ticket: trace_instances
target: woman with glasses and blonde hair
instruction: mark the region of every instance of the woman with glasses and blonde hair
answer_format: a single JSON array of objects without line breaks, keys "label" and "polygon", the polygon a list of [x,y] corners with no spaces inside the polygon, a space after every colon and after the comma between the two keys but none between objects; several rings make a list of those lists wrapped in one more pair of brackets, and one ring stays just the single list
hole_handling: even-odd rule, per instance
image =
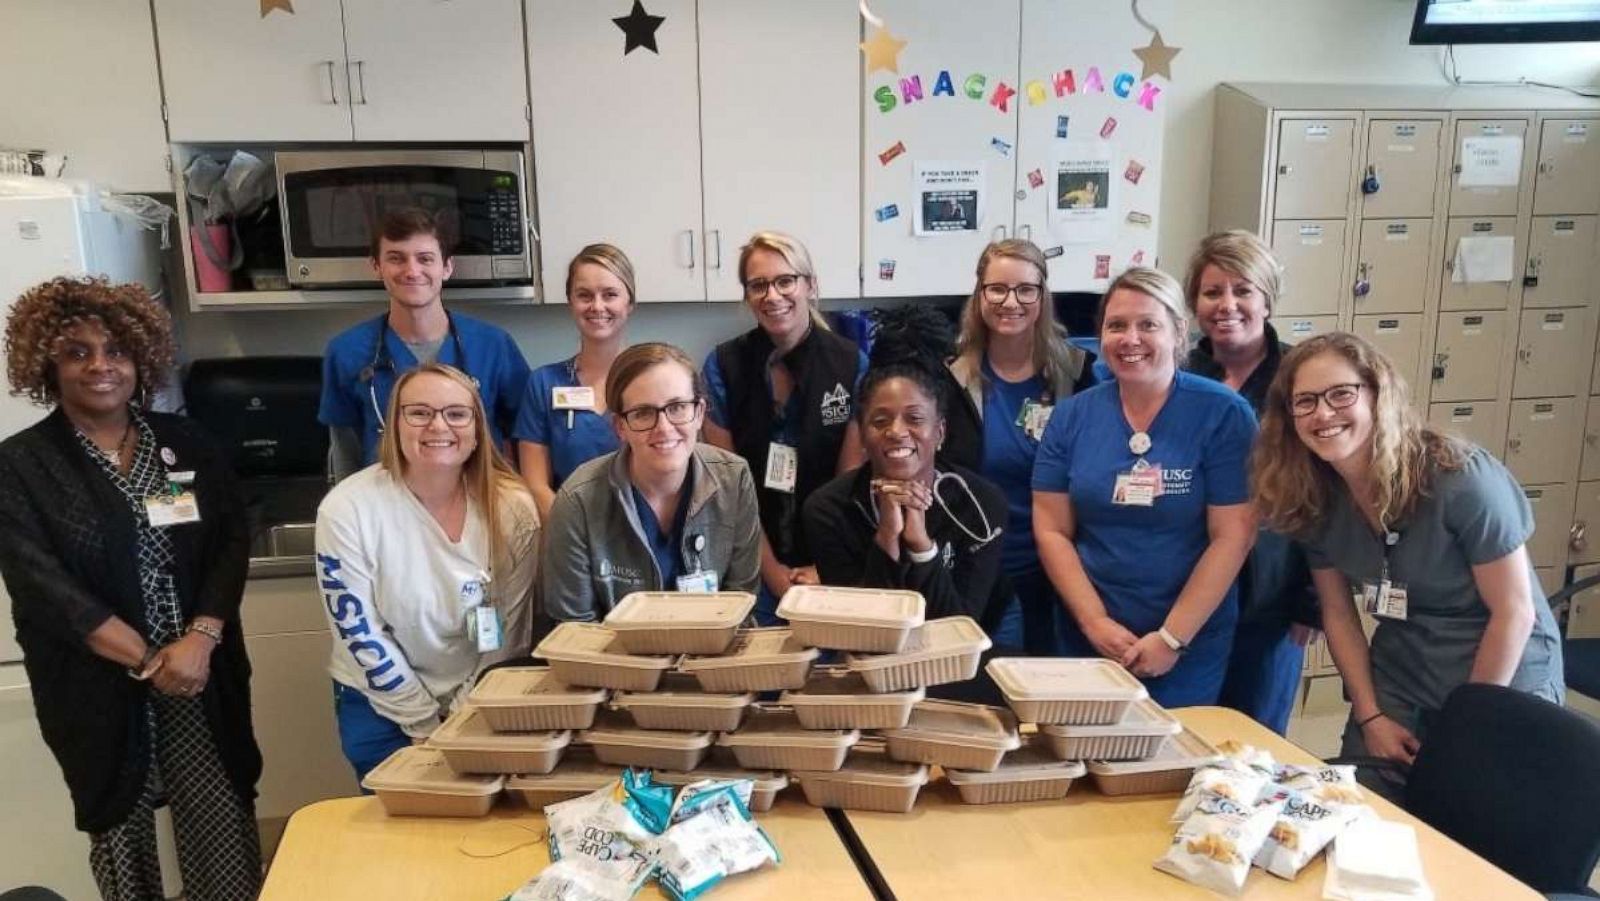
[{"label": "woman with glasses and blonde hair", "polygon": [[1030,241],[1011,239],[989,244],[978,259],[974,289],[963,309],[957,351],[948,368],[963,391],[949,404],[946,438],[940,459],[978,471],[1005,493],[1007,508],[1001,564],[1021,604],[1023,645],[1029,654],[1048,655],[1057,652],[1059,603],[1040,564],[1032,527],[1032,473],[1039,441],[1056,405],[1094,384],[1093,354],[1067,344],[1065,329],[1056,321],[1047,280],[1047,265],[1043,252]]},{"label": "woman with glasses and blonde hair", "polygon": [[425,739],[460,702],[485,666],[529,653],[535,608],[532,599],[539,562],[539,520],[532,496],[495,446],[482,402],[470,376],[451,366],[434,363],[403,373],[392,391],[379,448],[379,462],[339,482],[321,502],[316,525],[317,574],[334,638],[330,665],[341,745],[359,780],[398,748]]},{"label": "woman with glasses and blonde hair", "polygon": [[816,305],[821,296],[810,254],[796,238],[777,232],[757,232],[740,251],[739,272],[747,303],[758,323],[754,329],[715,348],[704,363],[708,408],[704,433],[709,443],[738,454],[760,478],[759,498],[762,590],[755,614],[763,624],[774,624],[776,603],[792,584],[817,584],[817,570],[801,524],[801,507],[812,491],[864,461],[859,429],[852,412],[857,386],[867,367],[866,357],[854,343],[830,331]]},{"label": "woman with glasses and blonde hair", "polygon": [[[1560,703],[1565,695],[1559,633],[1524,546],[1535,528],[1530,506],[1514,477],[1487,451],[1424,426],[1409,402],[1407,386],[1390,361],[1364,339],[1340,332],[1308,338],[1286,355],[1268,393],[1260,441],[1251,465],[1258,510],[1271,526],[1300,540],[1306,547],[1328,642],[1352,705],[1342,754],[1379,756],[1410,763],[1427,736],[1428,725],[1452,689],[1466,681],[1507,685]],[[1358,613],[1377,618],[1370,645]]]},{"label": "woman with glasses and blonde hair", "polygon": [[1114,659],[1145,681],[1152,698],[1164,706],[1214,704],[1220,692],[1237,615],[1235,580],[1257,531],[1248,495],[1245,466],[1256,431],[1256,420],[1247,403],[1227,387],[1179,369],[1189,334],[1180,287],[1172,277],[1154,269],[1131,268],[1111,282],[1100,308],[1101,352],[1116,379],[1073,396],[1053,414],[1040,445],[1034,473],[1034,531],[1044,567],[1070,615],[1063,618],[1062,641],[1066,654]]},{"label": "woman with glasses and blonde hair", "polygon": [[585,246],[569,263],[565,294],[581,343],[576,355],[535,369],[527,384],[512,436],[517,440],[520,470],[534,497],[542,519],[547,517],[556,490],[578,465],[617,448],[617,436],[604,416],[605,378],[611,364],[626,345],[626,326],[636,303],[634,268],[628,257],[617,247],[604,243]]},{"label": "woman with glasses and blonde hair", "polygon": [[546,529],[548,536],[543,582],[546,610],[554,620],[599,621],[628,593],[645,590],[718,591],[756,591],[759,582],[760,538],[755,487],[748,467],[738,455],[697,441],[705,413],[705,397],[692,361],[677,346],[647,342],[628,348],[616,358],[606,378],[606,404],[622,447],[579,466],[555,497]]}]

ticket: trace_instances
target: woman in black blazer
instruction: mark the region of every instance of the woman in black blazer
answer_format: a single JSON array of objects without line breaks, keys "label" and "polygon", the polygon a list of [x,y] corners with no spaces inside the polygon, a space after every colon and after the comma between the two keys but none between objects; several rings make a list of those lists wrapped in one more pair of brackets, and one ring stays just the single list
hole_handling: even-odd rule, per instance
[{"label": "woman in black blazer", "polygon": [[174,359],[170,317],[141,287],[61,277],[28,290],[14,304],[4,332],[8,374],[13,391],[54,409],[44,420],[0,443],[0,563],[42,733],[61,766],[74,803],[76,826],[91,835],[90,863],[104,899],[162,898],[152,807],[164,796],[172,811],[186,897],[200,901],[255,898],[260,886],[260,853],[253,804],[262,761],[251,730],[247,658],[237,619],[248,565],[248,534],[232,472],[215,446],[188,419],[146,411],[145,405]]}]

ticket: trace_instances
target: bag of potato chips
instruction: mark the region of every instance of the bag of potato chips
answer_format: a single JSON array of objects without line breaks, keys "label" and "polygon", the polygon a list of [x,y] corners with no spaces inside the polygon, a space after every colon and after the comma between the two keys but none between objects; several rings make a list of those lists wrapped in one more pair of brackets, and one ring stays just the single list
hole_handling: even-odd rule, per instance
[{"label": "bag of potato chips", "polygon": [[1269,781],[1268,777],[1254,768],[1229,761],[1219,766],[1204,767],[1196,770],[1169,821],[1179,823],[1189,818],[1203,792],[1209,792],[1229,799],[1243,806],[1253,806]]},{"label": "bag of potato chips", "polygon": [[1193,812],[1178,829],[1166,854],[1154,863],[1155,868],[1202,887],[1228,895],[1239,895],[1249,872],[1251,863],[1283,809],[1284,800],[1279,798],[1260,805],[1240,804],[1231,799],[1209,791],[1200,790]]}]

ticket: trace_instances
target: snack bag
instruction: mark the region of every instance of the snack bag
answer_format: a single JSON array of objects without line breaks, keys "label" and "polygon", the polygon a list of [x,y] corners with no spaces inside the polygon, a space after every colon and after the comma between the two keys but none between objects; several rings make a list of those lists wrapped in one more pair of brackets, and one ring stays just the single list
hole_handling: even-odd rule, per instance
[{"label": "snack bag", "polygon": [[[665,833],[650,842],[649,855],[656,864],[661,887],[678,901],[692,901],[729,876],[781,861],[780,855],[768,836],[753,820],[737,789],[737,781],[718,784],[696,791],[686,799],[681,795],[671,824]],[[692,786],[683,790],[688,795]]]},{"label": "snack bag", "polygon": [[721,780],[709,778],[690,783],[682,787],[672,806],[669,821],[674,824],[694,813],[691,802],[701,794],[728,787],[737,795],[741,803],[748,809],[755,782],[748,779]]},{"label": "snack bag", "polygon": [[1269,752],[1233,739],[1227,739],[1217,745],[1218,750],[1228,759],[1240,765],[1252,768],[1271,777],[1277,765]]},{"label": "snack bag", "polygon": [[[1287,787],[1305,790],[1316,790],[1328,786],[1342,786],[1356,788],[1355,766],[1342,765],[1310,767],[1292,764],[1281,764],[1274,768],[1273,782]],[[1358,790],[1356,801],[1361,800]]]},{"label": "snack bag", "polygon": [[1192,813],[1178,829],[1166,854],[1154,863],[1155,868],[1202,887],[1228,895],[1239,895],[1249,872],[1251,863],[1283,809],[1284,799],[1276,799],[1258,806],[1241,805],[1226,797],[1202,789]]},{"label": "snack bag", "polygon": [[1180,823],[1187,820],[1193,812],[1202,793],[1207,792],[1227,798],[1243,806],[1253,806],[1269,782],[1268,777],[1252,767],[1244,766],[1230,761],[1221,766],[1199,768],[1195,772],[1169,821]]},{"label": "snack bag", "polygon": [[646,853],[649,840],[666,828],[671,808],[673,788],[654,784],[648,771],[625,770],[617,782],[584,796],[545,807],[551,865],[511,896],[511,901],[628,901],[652,873],[655,866]]},{"label": "snack bag", "polygon": [[[1360,790],[1352,784],[1324,783],[1313,777],[1313,784],[1304,788],[1295,788],[1279,785],[1272,790],[1273,797],[1283,799],[1282,812],[1272,827],[1265,842],[1252,860],[1254,864],[1283,879],[1291,879],[1366,809],[1360,803]],[[1337,779],[1339,774],[1326,767],[1329,775]],[[1353,803],[1344,799],[1354,797]]]}]

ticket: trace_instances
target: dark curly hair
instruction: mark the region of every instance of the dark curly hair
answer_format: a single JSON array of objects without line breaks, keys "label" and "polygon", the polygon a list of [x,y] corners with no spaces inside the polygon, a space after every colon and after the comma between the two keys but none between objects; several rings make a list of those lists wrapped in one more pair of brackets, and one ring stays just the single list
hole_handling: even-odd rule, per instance
[{"label": "dark curly hair", "polygon": [[138,377],[134,401],[146,406],[151,394],[161,386],[175,359],[175,350],[170,313],[138,284],[112,284],[105,278],[57,277],[25,291],[13,305],[5,326],[4,351],[7,357],[7,375],[14,395],[25,396],[38,405],[49,406],[60,400],[54,357],[67,332],[79,324],[92,322],[103,328],[133,359]]}]

